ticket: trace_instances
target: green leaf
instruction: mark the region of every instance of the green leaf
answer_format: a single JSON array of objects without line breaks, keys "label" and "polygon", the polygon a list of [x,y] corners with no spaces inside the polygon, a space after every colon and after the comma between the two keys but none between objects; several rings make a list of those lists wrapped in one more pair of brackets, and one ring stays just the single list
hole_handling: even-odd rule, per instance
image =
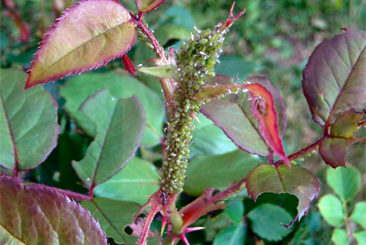
[{"label": "green leaf", "polygon": [[356,108],[353,108],[348,111],[344,112],[341,116],[338,117],[334,123],[331,128],[331,136],[338,137],[353,138],[353,134],[356,129],[360,126],[358,124],[362,119],[365,111],[360,112],[356,112]]},{"label": "green leaf", "polygon": [[361,182],[361,177],[357,170],[351,166],[346,167],[348,168],[339,168],[335,169],[331,168],[328,168],[327,173],[327,182],[332,188],[335,193],[340,197],[342,201],[347,201],[351,199],[356,195],[360,188]]},{"label": "green leaf", "polygon": [[184,26],[180,26],[176,25],[166,24],[167,25],[162,25],[158,27],[154,33],[155,36],[158,41],[159,39],[160,44],[163,45],[167,44],[168,40],[175,39],[188,41],[190,37],[190,31],[186,28]]},{"label": "green leaf", "polygon": [[345,221],[345,211],[341,202],[338,198],[332,195],[329,194],[324,196],[319,200],[318,207],[319,209],[321,214],[327,223],[335,227],[340,227]]},{"label": "green leaf", "polygon": [[286,228],[282,223],[286,224],[290,223],[292,219],[290,215],[287,211],[280,207],[276,206],[272,204],[263,204],[250,211],[247,216],[250,220],[252,224],[252,229],[256,234],[265,239],[269,241],[278,241],[287,235],[291,232],[292,228]]},{"label": "green leaf", "polygon": [[263,193],[270,192],[278,194],[283,193],[288,193],[296,196],[299,201],[297,208],[298,213],[294,220],[297,219],[299,220],[308,210],[311,202],[318,194],[320,186],[319,182],[311,172],[304,168],[296,166],[292,166],[291,169],[284,165],[277,167],[267,164],[261,164],[251,171],[247,177],[247,182],[246,184],[249,196],[256,200],[259,195]]},{"label": "green leaf", "polygon": [[57,139],[59,131],[59,126],[57,123],[57,104],[50,94],[43,89],[43,87],[38,87],[27,91],[23,91],[26,75],[23,71],[16,69],[0,69],[0,133],[1,137],[0,144],[0,165],[6,168],[21,170],[31,169],[36,167],[45,160],[57,143]]},{"label": "green leaf", "polygon": [[173,78],[176,73],[176,71],[174,67],[170,65],[159,65],[161,66],[151,67],[142,67],[137,70],[137,72],[141,72],[145,74],[161,78]]},{"label": "green leaf", "polygon": [[8,37],[4,32],[0,31],[0,48],[1,50],[8,46],[9,42],[9,38]]},{"label": "green leaf", "polygon": [[303,90],[313,116],[313,120],[322,126],[328,121],[332,123],[332,116],[337,113],[348,110],[351,108],[356,108],[366,102],[366,82],[365,84],[366,71],[364,68],[366,65],[366,32],[347,28],[345,32],[321,43],[312,54],[303,72]]},{"label": "green leaf", "polygon": [[127,99],[117,99],[109,95],[108,90],[102,90],[89,98],[79,109],[97,125],[97,136],[87,149],[84,159],[78,162],[73,161],[72,165],[81,180],[89,187],[94,187],[104,182],[109,179],[125,166],[125,165],[134,154],[139,145],[142,136],[142,132],[145,121],[144,116],[144,111],[137,97],[134,96]]},{"label": "green leaf", "polygon": [[112,200],[105,198],[93,198],[91,201],[85,200],[81,202],[81,205],[89,210],[96,220],[97,219],[99,222],[101,227],[108,237],[111,237],[118,243],[129,245],[134,245],[138,237],[133,237],[126,234],[124,230],[126,226],[132,223],[133,219],[133,215],[139,210],[140,206],[136,203],[120,201]]},{"label": "green leaf", "polygon": [[78,109],[83,102],[90,96],[102,89],[108,88],[111,95],[117,98],[127,98],[135,95],[138,97],[146,112],[146,123],[141,144],[145,146],[152,146],[160,143],[160,139],[163,135],[162,128],[163,128],[164,110],[163,103],[155,93],[143,84],[134,78],[127,76],[123,76],[116,73],[108,72],[110,73],[93,73],[85,74],[71,78],[66,82],[66,86],[60,89],[60,94],[67,100],[64,106],[66,111],[87,134],[93,137],[96,135],[96,128],[93,122]]},{"label": "green leaf", "polygon": [[319,230],[321,223],[321,216],[319,212],[310,212],[305,221],[306,223],[306,231],[309,232],[317,232],[315,231]]},{"label": "green leaf", "polygon": [[16,238],[10,233],[2,226],[0,226],[0,244],[13,245],[22,245],[26,244],[24,243],[20,240]]},{"label": "green leaf", "polygon": [[190,11],[183,7],[176,5],[174,5],[166,10],[163,15],[165,18],[165,15],[167,19],[166,21],[165,19],[165,23],[163,21],[163,17],[161,20],[164,24],[166,23],[168,23],[179,26],[182,26],[193,32],[194,23],[195,23]]},{"label": "green leaf", "polygon": [[70,8],[59,18],[57,23],[47,33],[45,38],[36,54],[37,55],[32,64],[25,88],[28,88],[40,83],[45,83],[68,75],[82,72],[88,69],[96,68],[103,65],[111,60],[121,56],[129,50],[135,42],[136,32],[129,13],[122,5],[111,0],[89,0],[82,1]]},{"label": "green leaf", "polygon": [[234,182],[245,178],[252,169],[259,164],[260,160],[254,156],[252,156],[241,150],[239,150],[222,155],[208,155],[198,156],[191,160],[188,166],[187,173],[187,177],[185,182],[184,191],[190,195],[197,196],[201,194],[203,190],[209,188],[224,189]]},{"label": "green leaf", "polygon": [[137,157],[133,157],[127,164],[122,171],[118,173],[109,180],[95,188],[94,193],[95,195],[116,200],[136,202],[140,204],[146,203],[150,195],[159,189],[159,178],[158,173],[156,169],[152,164]]},{"label": "green leaf", "polygon": [[337,229],[334,229],[331,239],[336,245],[345,245],[349,244],[349,238],[348,238],[345,230],[343,229],[335,228]]},{"label": "green leaf", "polygon": [[205,236],[207,241],[213,241],[217,235],[220,231],[229,227],[232,225],[232,221],[223,213],[222,213],[212,217],[208,216],[204,224],[205,230]]},{"label": "green leaf", "polygon": [[25,186],[17,180],[6,177],[0,177],[0,191],[1,195],[0,202],[0,232],[5,229],[9,233],[12,237],[15,241],[19,240],[25,244],[33,245],[34,244],[71,244],[75,245],[82,244],[107,244],[107,239],[99,224],[89,212],[83,208],[77,203],[54,189],[43,185],[35,184]]},{"label": "green leaf", "polygon": [[244,205],[241,199],[235,198],[231,199],[230,199],[225,203],[229,204],[224,208],[224,212],[235,224],[239,224],[242,221],[244,213]]},{"label": "green leaf", "polygon": [[228,245],[240,245],[244,244],[245,240],[246,232],[246,228],[242,222],[239,222],[241,223],[229,227],[223,230],[218,234],[213,242],[213,245],[219,245],[223,244]]},{"label": "green leaf", "polygon": [[242,81],[246,78],[250,76],[255,71],[260,69],[260,67],[257,63],[251,62],[248,61],[242,58],[236,57],[232,57],[224,56],[220,58],[220,63],[218,63],[215,67],[215,73],[230,76],[235,78],[235,82],[237,77],[238,77],[240,81]]},{"label": "green leaf", "polygon": [[366,231],[358,231],[360,232],[355,232],[353,235],[353,236],[356,240],[358,245],[362,245],[366,243]]},{"label": "green leaf", "polygon": [[218,155],[223,154],[234,151],[238,149],[236,145],[226,136],[223,130],[213,124],[213,122],[201,114],[198,114],[198,118],[201,123],[195,121],[196,128],[194,129],[193,134],[194,141],[190,147],[190,152],[191,150],[190,156],[191,158],[198,155],[207,154]]},{"label": "green leaf", "polygon": [[357,202],[355,205],[355,207],[350,217],[353,222],[357,223],[363,227],[365,230],[366,228],[366,202]]}]

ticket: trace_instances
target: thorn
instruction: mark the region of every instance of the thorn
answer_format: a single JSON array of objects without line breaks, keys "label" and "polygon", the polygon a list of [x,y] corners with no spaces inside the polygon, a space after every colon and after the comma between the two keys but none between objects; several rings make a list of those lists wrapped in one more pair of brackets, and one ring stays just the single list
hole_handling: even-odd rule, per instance
[{"label": "thorn", "polygon": [[188,240],[187,239],[185,234],[183,233],[179,235],[180,239],[187,245],[190,245]]},{"label": "thorn", "polygon": [[199,230],[202,230],[206,227],[189,227],[185,229],[184,232],[184,233],[188,233]]},{"label": "thorn", "polygon": [[235,5],[235,1],[234,1],[231,7],[229,14],[229,18],[228,18],[229,20],[232,16],[233,18],[233,10]]},{"label": "thorn", "polygon": [[162,236],[166,225],[168,220],[168,216],[163,216],[162,220],[161,235]]},{"label": "thorn", "polygon": [[192,111],[191,116],[195,119],[200,123],[201,123],[197,116],[196,116]]},{"label": "thorn", "polygon": [[171,245],[174,245],[175,241],[177,237],[177,235],[174,235],[172,241]]}]

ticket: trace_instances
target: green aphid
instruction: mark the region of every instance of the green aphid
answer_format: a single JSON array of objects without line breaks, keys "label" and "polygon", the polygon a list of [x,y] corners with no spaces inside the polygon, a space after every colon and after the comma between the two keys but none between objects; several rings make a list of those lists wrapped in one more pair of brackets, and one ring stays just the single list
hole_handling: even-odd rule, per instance
[{"label": "green aphid", "polygon": [[208,42],[208,39],[204,39],[206,38],[202,39],[198,42],[201,44],[204,44]]}]

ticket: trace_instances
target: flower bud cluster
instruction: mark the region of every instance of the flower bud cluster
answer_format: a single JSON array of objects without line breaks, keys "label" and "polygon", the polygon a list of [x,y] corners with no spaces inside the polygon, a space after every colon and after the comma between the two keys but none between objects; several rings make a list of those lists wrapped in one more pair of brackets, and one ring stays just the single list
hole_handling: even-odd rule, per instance
[{"label": "flower bud cluster", "polygon": [[181,46],[181,50],[177,55],[177,70],[176,79],[178,83],[174,93],[175,101],[175,110],[172,114],[171,120],[168,124],[166,140],[165,142],[166,146],[161,174],[161,188],[163,192],[171,194],[182,192],[190,150],[189,149],[192,139],[192,132],[194,128],[194,120],[192,116],[199,112],[200,107],[209,100],[205,99],[193,99],[192,97],[205,83],[208,78],[215,76],[214,67],[222,51],[222,46],[224,38],[223,35],[226,31],[220,24],[212,31],[202,31],[195,28],[195,32],[192,35],[191,40]]}]

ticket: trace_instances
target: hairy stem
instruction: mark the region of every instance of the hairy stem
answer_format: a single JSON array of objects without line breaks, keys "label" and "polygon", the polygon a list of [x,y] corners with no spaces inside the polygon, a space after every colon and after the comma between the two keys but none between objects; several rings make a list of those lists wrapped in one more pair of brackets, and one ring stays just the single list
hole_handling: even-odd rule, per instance
[{"label": "hairy stem", "polygon": [[[155,53],[156,53],[160,60],[162,64],[160,65],[166,65],[170,64],[163,49],[158,42],[150,30],[144,23],[141,18],[135,16],[131,14],[131,17],[133,21],[136,25],[146,36],[148,40],[154,48]],[[167,111],[173,111],[174,109],[174,103],[170,103],[173,101],[173,94],[174,90],[173,81],[170,79],[164,78],[160,78],[162,79],[159,79],[165,98],[166,102]]]},{"label": "hairy stem", "polygon": [[[311,152],[315,150],[321,142],[327,138],[327,136],[323,136],[315,142],[308,146],[288,156],[288,158],[290,161],[295,160],[299,157],[306,155]],[[279,160],[273,164],[276,166],[277,166],[283,163],[283,161],[281,160]]]}]

